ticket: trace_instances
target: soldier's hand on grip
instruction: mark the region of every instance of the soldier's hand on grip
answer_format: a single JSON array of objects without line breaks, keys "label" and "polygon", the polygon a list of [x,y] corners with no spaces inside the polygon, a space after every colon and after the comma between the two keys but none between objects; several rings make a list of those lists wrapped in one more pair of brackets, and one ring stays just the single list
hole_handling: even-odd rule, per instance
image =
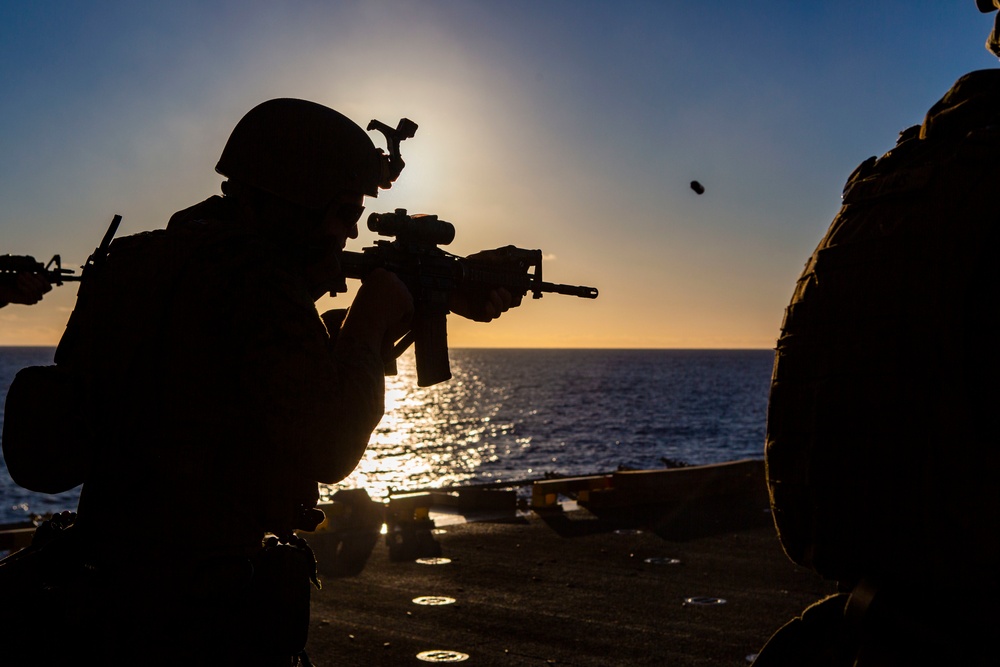
[{"label": "soldier's hand on grip", "polygon": [[[506,288],[474,285],[462,285],[451,293],[449,300],[449,309],[454,313],[471,320],[481,322],[489,322],[499,317],[505,312],[520,305],[524,294],[512,292]],[[509,261],[509,255],[500,249],[482,251],[471,255],[467,258],[478,262],[491,263],[506,269],[517,269],[517,263]]]}]

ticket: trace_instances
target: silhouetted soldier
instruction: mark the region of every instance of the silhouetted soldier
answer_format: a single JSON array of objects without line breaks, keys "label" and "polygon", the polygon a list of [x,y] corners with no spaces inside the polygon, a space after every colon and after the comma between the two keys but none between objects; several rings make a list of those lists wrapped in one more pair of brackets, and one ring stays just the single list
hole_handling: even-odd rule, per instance
[{"label": "silhouetted soldier", "polygon": [[[1000,234],[996,211],[1000,178],[1000,69],[965,74],[927,113],[922,124],[903,131],[895,147],[880,158],[869,158],[847,179],[842,208],[799,279],[778,341],[768,414],[766,461],[773,516],[783,547],[791,559],[838,583],[842,593],[817,602],[775,634],[754,663],[760,667],[891,667],[906,665],[996,665],[992,634],[1000,618],[994,599],[1000,590],[1000,450],[995,423],[998,398],[994,311],[1000,295],[994,253]],[[983,11],[996,9],[992,3],[978,3]],[[987,45],[997,45],[996,30]]]},{"label": "silhouetted soldier", "polygon": [[[360,459],[384,409],[383,352],[406,331],[414,306],[409,292],[394,274],[377,269],[363,282],[349,310],[318,314],[313,302],[340,282],[338,256],[348,239],[356,238],[364,198],[390,186],[402,165],[378,150],[363,129],[334,110],[306,101],[279,98],[252,109],[235,128],[218,163],[224,193],[173,215],[166,229],[116,239],[101,270],[83,281],[76,308],[55,356],[57,364],[83,380],[93,445],[78,473],[83,486],[73,538],[85,566],[62,601],[67,626],[81,628],[68,655],[94,657],[111,664],[286,664],[305,642],[311,557],[292,531],[313,529],[323,515],[317,509],[317,482],[333,483],[348,475]],[[466,317],[487,321],[521,301],[502,289],[483,294],[464,294],[451,305]],[[278,536],[266,550],[260,545],[266,532]]]}]

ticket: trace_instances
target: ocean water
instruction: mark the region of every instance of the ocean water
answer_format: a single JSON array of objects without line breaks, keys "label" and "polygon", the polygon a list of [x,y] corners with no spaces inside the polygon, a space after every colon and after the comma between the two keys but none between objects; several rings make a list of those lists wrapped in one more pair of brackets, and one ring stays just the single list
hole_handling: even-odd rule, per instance
[{"label": "ocean water", "polygon": [[[773,354],[770,350],[529,350],[459,349],[451,351],[453,380],[433,387],[417,388],[412,354],[399,359],[399,375],[387,379],[387,411],[356,471],[336,487],[364,487],[373,498],[390,492],[539,479],[549,474],[580,475],[607,472],[622,467],[642,469],[659,468],[672,463],[702,464],[763,457],[766,408]],[[78,489],[50,497],[17,488],[0,462],[0,523],[27,519],[33,514],[75,508]],[[12,376],[23,366],[51,363],[54,348],[0,348],[0,398],[4,398]]]}]

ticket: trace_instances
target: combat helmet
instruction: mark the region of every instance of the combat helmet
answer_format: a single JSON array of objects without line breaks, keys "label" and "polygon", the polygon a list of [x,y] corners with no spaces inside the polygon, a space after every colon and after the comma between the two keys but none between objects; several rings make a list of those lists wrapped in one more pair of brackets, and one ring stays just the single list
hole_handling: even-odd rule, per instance
[{"label": "combat helmet", "polygon": [[379,187],[389,188],[394,177],[387,163],[388,159],[360,126],[339,112],[317,103],[299,99],[281,98],[263,102],[249,111],[238,123],[231,134],[215,170],[226,177],[309,209],[318,210],[326,207],[337,194],[347,190],[377,197]]}]

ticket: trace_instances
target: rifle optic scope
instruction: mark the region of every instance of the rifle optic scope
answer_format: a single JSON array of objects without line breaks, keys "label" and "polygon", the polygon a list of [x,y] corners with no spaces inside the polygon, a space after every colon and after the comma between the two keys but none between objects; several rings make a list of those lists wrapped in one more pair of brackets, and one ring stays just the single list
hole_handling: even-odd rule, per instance
[{"label": "rifle optic scope", "polygon": [[405,209],[397,209],[391,213],[372,213],[368,219],[368,229],[382,236],[395,237],[401,241],[433,245],[448,245],[455,239],[455,228],[451,223],[441,220],[435,215],[417,214],[412,216],[408,215]]}]

